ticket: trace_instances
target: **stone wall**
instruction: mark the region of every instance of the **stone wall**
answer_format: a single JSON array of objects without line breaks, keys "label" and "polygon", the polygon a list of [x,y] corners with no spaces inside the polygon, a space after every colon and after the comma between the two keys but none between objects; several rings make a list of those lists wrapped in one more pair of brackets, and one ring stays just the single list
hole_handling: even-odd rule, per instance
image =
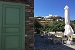
[{"label": "stone wall", "polygon": [[26,12],[25,10],[26,14],[26,28],[25,41],[25,50],[34,50],[34,0],[27,0],[26,4],[25,8],[26,6]]},{"label": "stone wall", "polygon": [[10,2],[23,3],[25,4],[25,50],[34,50],[34,0],[0,0],[1,1]]}]

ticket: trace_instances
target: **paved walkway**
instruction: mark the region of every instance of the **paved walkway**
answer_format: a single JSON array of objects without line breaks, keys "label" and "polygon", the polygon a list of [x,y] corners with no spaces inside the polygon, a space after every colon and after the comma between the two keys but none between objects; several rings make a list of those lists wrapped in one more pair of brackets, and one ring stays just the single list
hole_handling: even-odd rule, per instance
[{"label": "paved walkway", "polygon": [[[66,45],[58,44],[53,44],[52,41],[48,40],[45,44],[44,41],[43,37],[41,37],[41,36],[36,34],[35,36],[34,34],[34,50],[75,50],[75,49],[72,49],[75,48],[75,45],[73,45],[73,47],[71,45],[67,45],[66,47]],[[69,47],[68,48],[68,46],[69,46]]]}]

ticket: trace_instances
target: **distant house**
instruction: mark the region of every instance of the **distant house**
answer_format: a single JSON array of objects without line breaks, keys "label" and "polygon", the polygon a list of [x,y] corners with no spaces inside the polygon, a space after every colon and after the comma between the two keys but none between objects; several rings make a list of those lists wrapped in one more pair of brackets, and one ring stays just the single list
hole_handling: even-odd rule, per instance
[{"label": "distant house", "polygon": [[57,15],[53,15],[49,14],[48,16],[35,16],[36,19],[39,20],[40,23],[49,23],[55,21],[64,21],[64,17],[63,19],[62,17]]},{"label": "distant house", "polygon": [[41,20],[45,17],[36,17],[37,19],[41,19]]}]

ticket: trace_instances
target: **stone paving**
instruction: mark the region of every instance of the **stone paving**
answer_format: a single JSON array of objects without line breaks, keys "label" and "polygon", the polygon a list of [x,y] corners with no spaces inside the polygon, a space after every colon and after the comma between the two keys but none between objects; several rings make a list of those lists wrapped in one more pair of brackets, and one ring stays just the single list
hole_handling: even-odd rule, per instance
[{"label": "stone paving", "polygon": [[53,44],[51,40],[47,40],[47,42],[44,42],[44,38],[39,35],[35,34],[34,37],[34,50],[75,50],[75,45],[69,45],[57,44]]}]

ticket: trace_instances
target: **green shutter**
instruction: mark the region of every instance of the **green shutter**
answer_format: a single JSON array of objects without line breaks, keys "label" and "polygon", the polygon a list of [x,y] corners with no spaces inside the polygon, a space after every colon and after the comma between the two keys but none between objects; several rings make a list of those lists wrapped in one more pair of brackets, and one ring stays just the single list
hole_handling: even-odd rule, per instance
[{"label": "green shutter", "polygon": [[24,50],[25,46],[24,48],[25,40],[24,38],[26,37],[24,37],[25,31],[25,5],[20,3],[16,3],[6,2],[0,2],[0,50]]}]

